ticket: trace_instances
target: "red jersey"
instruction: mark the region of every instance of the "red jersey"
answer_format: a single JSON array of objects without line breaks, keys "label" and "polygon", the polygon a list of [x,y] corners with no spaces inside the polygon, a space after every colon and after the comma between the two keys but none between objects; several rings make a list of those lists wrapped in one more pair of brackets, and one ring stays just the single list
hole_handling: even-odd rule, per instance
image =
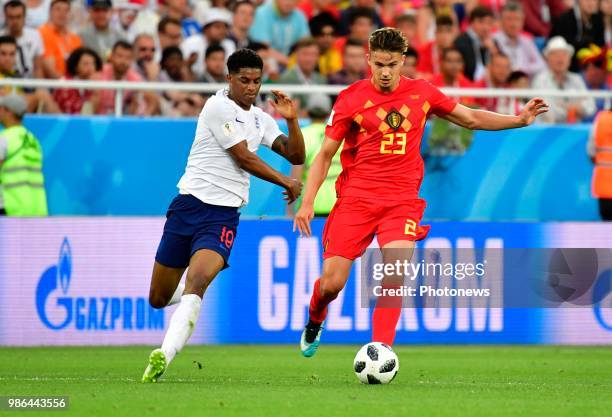
[{"label": "red jersey", "polygon": [[337,197],[353,197],[392,201],[403,201],[418,198],[418,193],[424,173],[420,147],[427,117],[432,113],[442,117],[454,109],[456,102],[443,94],[440,90],[427,81],[409,79],[402,76],[398,86],[392,93],[384,93],[376,90],[369,79],[356,82],[340,93],[335,103],[326,128],[326,136],[335,141],[344,141],[341,160],[343,170],[336,183]]}]

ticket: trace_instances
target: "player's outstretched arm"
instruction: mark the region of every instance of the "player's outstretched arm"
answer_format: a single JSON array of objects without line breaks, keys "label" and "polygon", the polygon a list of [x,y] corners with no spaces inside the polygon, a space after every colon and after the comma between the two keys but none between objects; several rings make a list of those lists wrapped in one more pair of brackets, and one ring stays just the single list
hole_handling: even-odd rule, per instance
[{"label": "player's outstretched arm", "polygon": [[541,98],[534,98],[528,102],[519,115],[514,116],[501,114],[483,110],[472,109],[460,104],[456,105],[453,111],[444,116],[445,119],[463,127],[474,130],[500,130],[516,128],[527,126],[533,123],[537,116],[548,111],[549,107],[547,103]]},{"label": "player's outstretched arm", "polygon": [[255,153],[249,151],[246,140],[229,148],[228,151],[239,167],[244,170],[257,177],[280,186],[284,188],[285,200],[291,203],[299,197],[302,189],[302,184],[300,181],[290,178],[275,170],[258,157]]},{"label": "player's outstretched arm", "polygon": [[284,93],[279,90],[271,90],[275,97],[270,103],[275,109],[287,122],[289,136],[281,135],[275,140],[272,146],[272,150],[282,156],[287,160],[294,165],[300,165],[304,163],[305,157],[305,146],[303,137],[299,126],[296,107],[290,98]]},{"label": "player's outstretched arm", "polygon": [[321,148],[316,156],[310,168],[306,182],[306,187],[301,206],[294,218],[293,230],[298,230],[300,235],[311,236],[310,222],[314,216],[313,206],[316,195],[319,189],[326,177],[333,158],[337,152],[341,145],[341,141],[336,141],[326,137]]}]

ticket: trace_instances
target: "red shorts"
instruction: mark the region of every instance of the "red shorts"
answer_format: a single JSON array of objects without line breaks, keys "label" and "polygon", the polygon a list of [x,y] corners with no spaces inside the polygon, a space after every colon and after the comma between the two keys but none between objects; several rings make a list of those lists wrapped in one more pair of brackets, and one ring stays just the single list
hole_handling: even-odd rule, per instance
[{"label": "red shorts", "polygon": [[376,235],[380,248],[390,242],[404,240],[417,241],[423,239],[427,236],[430,226],[421,226],[420,223],[426,204],[424,200],[419,198],[402,202],[386,202],[360,199],[355,197],[342,197],[337,200],[326,222],[323,233],[324,260],[333,256],[340,256],[352,260],[361,256]]}]

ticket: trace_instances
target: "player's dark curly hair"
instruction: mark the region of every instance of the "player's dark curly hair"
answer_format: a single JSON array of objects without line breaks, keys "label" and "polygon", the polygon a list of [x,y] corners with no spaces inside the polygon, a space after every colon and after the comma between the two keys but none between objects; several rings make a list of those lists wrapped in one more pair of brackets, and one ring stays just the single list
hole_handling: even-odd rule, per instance
[{"label": "player's dark curly hair", "polygon": [[243,68],[251,68],[263,70],[263,62],[259,55],[255,51],[246,48],[242,48],[232,53],[228,59],[227,63],[228,73],[233,74],[237,73]]},{"label": "player's dark curly hair", "polygon": [[377,51],[395,52],[404,53],[408,46],[408,42],[402,33],[398,29],[387,27],[375,30],[370,36],[369,41],[369,48],[371,52]]}]

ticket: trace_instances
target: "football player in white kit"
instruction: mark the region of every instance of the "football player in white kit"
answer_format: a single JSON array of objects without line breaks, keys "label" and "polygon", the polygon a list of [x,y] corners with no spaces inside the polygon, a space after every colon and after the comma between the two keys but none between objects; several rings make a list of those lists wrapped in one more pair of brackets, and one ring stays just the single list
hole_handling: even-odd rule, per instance
[{"label": "football player in white kit", "polygon": [[[251,49],[239,49],[228,58],[228,88],[219,91],[206,102],[199,116],[195,136],[184,174],[178,183],[179,193],[170,204],[163,233],[156,256],[151,281],[149,300],[153,307],[160,308],[179,303],[172,317],[161,348],[151,351],[148,365],[142,378],[142,382],[156,382],[190,337],[196,324],[205,290],[219,272],[228,266],[228,260],[236,234],[240,208],[248,202],[250,174],[283,187],[286,201],[292,202],[300,195],[302,183],[273,169],[255,154],[260,144],[270,148],[295,165],[303,164],[305,156],[304,141],[299,127],[296,108],[288,96],[280,91],[274,91],[273,108],[287,121],[289,137],[281,132],[273,118],[254,105],[261,85],[263,65],[261,58]],[[181,278],[187,268],[186,284],[180,284]]]}]

